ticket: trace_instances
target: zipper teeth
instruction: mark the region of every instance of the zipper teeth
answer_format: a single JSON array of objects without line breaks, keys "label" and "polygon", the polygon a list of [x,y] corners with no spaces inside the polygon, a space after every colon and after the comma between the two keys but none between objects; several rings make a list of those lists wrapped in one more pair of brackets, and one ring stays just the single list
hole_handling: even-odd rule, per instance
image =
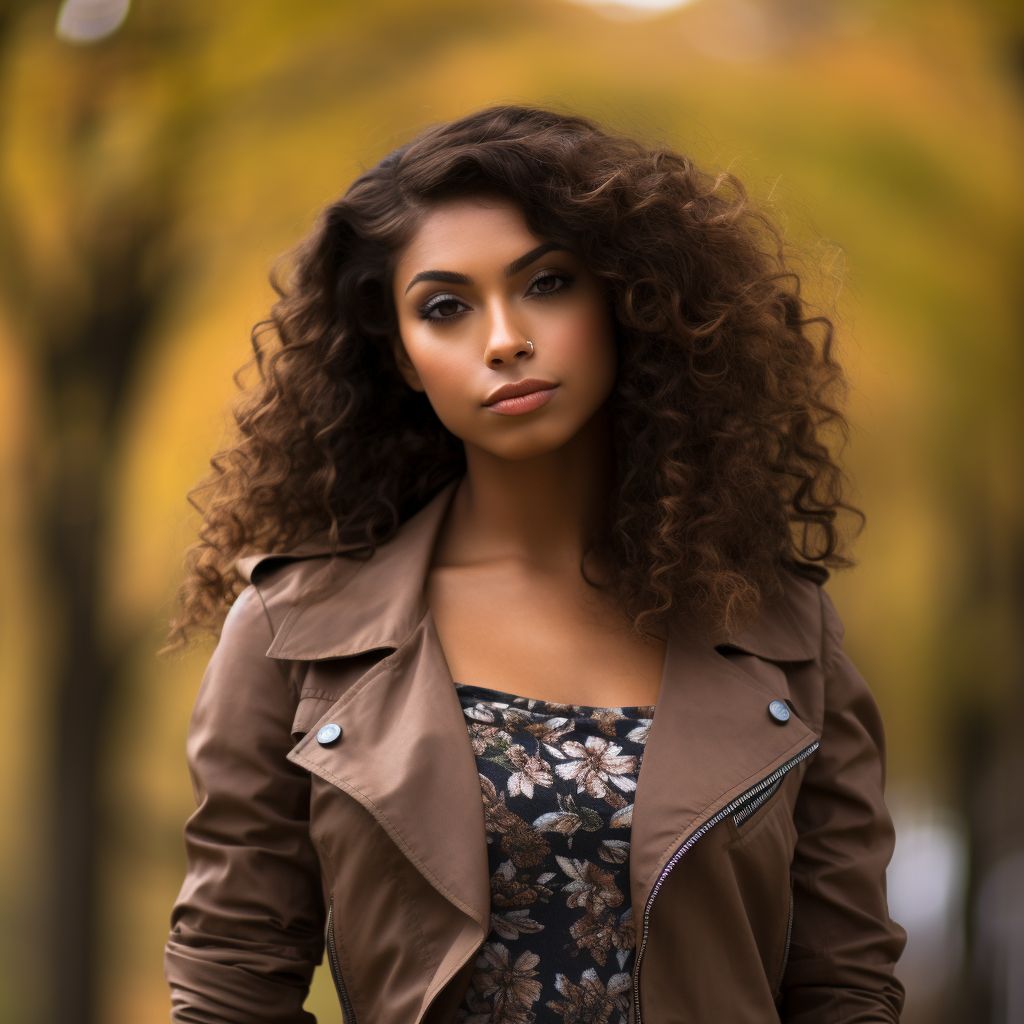
[{"label": "zipper teeth", "polygon": [[776,1000],[780,996],[790,951],[794,913],[794,904],[793,883],[791,878],[790,884],[789,907],[789,915],[786,934],[782,964],[776,989]]},{"label": "zipper teeth", "polygon": [[356,1024],[353,1008],[344,984],[337,955],[337,949],[333,926],[333,897],[332,897],[327,919],[326,931],[327,935],[326,941],[328,960],[334,983],[341,1003],[344,1020],[344,1024]]},{"label": "zipper teeth", "polygon": [[633,972],[634,1002],[636,1013],[636,1024],[642,1024],[641,1018],[639,994],[639,971],[642,957],[648,938],[650,910],[654,900],[662,885],[670,872],[686,852],[708,831],[752,797],[767,788],[815,751],[820,744],[816,741],[780,767],[749,790],[739,796],[702,825],[682,844],[663,869],[653,887],[644,910],[642,937],[637,953]]},{"label": "zipper teeth", "polygon": [[780,785],[782,780],[780,779],[766,789],[733,814],[733,820],[736,827],[740,826],[757,812],[774,794]]}]

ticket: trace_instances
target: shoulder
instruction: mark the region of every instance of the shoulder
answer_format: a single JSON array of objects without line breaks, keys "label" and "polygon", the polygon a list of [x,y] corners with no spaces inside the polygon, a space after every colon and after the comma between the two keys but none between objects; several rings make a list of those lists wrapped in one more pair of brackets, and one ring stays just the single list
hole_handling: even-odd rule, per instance
[{"label": "shoulder", "polygon": [[215,750],[226,742],[225,737],[240,735],[255,737],[268,725],[272,730],[289,727],[300,681],[296,674],[297,666],[267,656],[274,637],[270,618],[257,589],[251,585],[242,591],[233,604],[224,622],[219,639],[206,667],[194,704],[188,741],[189,757],[195,760],[203,751]]},{"label": "shoulder", "polygon": [[217,646],[217,650],[228,649],[234,654],[241,655],[249,648],[266,650],[272,640],[272,628],[262,601],[256,588],[250,584],[240,593],[231,606],[223,624]]}]

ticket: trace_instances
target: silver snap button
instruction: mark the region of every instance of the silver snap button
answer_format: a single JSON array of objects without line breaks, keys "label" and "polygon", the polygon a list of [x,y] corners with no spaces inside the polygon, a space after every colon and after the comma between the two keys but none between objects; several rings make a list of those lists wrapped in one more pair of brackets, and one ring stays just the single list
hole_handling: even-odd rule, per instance
[{"label": "silver snap button", "polygon": [[785,703],[779,700],[773,700],[768,706],[769,713],[775,721],[785,724],[790,718],[792,714]]},{"label": "silver snap button", "polygon": [[328,745],[336,741],[342,735],[342,730],[339,725],[331,723],[324,726],[317,732],[317,741],[322,745]]}]

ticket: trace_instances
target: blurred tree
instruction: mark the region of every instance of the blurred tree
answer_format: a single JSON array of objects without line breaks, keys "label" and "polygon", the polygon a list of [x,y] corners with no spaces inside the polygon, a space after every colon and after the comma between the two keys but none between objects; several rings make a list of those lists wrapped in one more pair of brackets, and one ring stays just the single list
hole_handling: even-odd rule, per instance
[{"label": "blurred tree", "polygon": [[0,202],[2,297],[25,345],[38,395],[39,442],[32,500],[40,565],[48,587],[55,716],[47,735],[53,752],[50,913],[51,1019],[60,1024],[91,1024],[96,1019],[97,867],[104,814],[99,780],[112,700],[135,636],[103,628],[103,550],[109,536],[110,480],[133,375],[154,328],[176,288],[183,262],[174,238],[180,217],[180,178],[198,127],[186,72],[194,38],[180,8],[168,7],[156,19],[140,20],[129,33],[87,48],[70,46],[41,31],[40,23],[54,20],[53,4],[9,3],[0,16],[4,44],[21,35],[22,58],[35,62],[35,108],[4,120],[5,144],[16,147]]}]

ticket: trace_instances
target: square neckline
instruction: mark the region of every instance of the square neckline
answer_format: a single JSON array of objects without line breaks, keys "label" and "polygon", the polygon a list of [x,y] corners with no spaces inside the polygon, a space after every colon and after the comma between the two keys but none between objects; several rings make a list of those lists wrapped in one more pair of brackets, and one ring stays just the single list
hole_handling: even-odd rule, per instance
[{"label": "square neckline", "polygon": [[[454,682],[460,701],[464,703],[469,699],[474,703],[492,704],[512,707],[519,711],[547,716],[564,715],[567,711],[576,714],[596,714],[602,712],[616,711],[625,718],[630,718],[638,721],[651,719],[656,708],[656,704],[628,706],[616,705],[605,707],[546,701],[522,695],[517,695],[476,685]],[[651,711],[650,715],[641,715],[639,711]],[[515,702],[525,702],[525,707]]]}]

